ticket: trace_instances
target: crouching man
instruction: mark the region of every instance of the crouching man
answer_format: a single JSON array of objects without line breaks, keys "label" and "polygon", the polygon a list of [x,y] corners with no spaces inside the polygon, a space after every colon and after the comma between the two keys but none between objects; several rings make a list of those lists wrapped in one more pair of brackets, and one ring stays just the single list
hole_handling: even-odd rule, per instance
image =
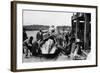
[{"label": "crouching man", "polygon": [[33,37],[31,35],[31,37],[27,39],[23,42],[23,46],[25,51],[25,57],[27,58],[32,55],[32,45]]}]

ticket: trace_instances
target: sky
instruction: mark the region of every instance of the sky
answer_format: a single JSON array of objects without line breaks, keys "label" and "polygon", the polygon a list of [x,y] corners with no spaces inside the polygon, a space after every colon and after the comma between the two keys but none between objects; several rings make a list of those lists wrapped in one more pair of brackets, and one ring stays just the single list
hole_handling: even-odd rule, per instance
[{"label": "sky", "polygon": [[53,25],[58,26],[59,24],[59,26],[63,25],[67,26],[71,26],[71,17],[73,14],[74,13],[63,12],[59,12],[45,11],[36,11],[28,10],[24,10],[23,13],[23,25],[32,25],[36,24],[39,25],[37,24],[42,25]]}]

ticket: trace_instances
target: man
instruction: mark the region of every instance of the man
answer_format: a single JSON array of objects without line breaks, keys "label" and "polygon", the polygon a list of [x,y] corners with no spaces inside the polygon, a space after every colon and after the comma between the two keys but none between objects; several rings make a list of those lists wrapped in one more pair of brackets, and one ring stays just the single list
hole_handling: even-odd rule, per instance
[{"label": "man", "polygon": [[58,36],[57,34],[56,41],[56,45],[60,54],[60,52],[63,54],[65,54],[64,45],[64,41],[63,37],[61,33],[60,32]]},{"label": "man", "polygon": [[86,58],[81,55],[83,55],[82,52],[82,41],[81,43],[80,39],[76,39],[72,44],[72,47],[70,57],[75,60],[85,59]]},{"label": "man", "polygon": [[23,41],[25,41],[28,37],[27,38],[27,34],[24,28],[23,30]]},{"label": "man", "polygon": [[68,43],[69,39],[67,38],[69,38],[67,33],[65,36],[65,38],[68,45]]},{"label": "man", "polygon": [[[24,28],[23,31],[23,42],[28,38],[27,35],[26,31],[25,30]],[[23,48],[23,53],[25,53],[24,49]]]},{"label": "man", "polygon": [[75,37],[72,37],[71,40],[71,46],[70,57],[71,58],[73,59],[74,55],[74,54],[76,47]]},{"label": "man", "polygon": [[55,35],[55,28],[53,24],[49,29],[50,36],[53,35]]},{"label": "man", "polygon": [[43,39],[43,33],[41,29],[40,29],[36,36],[37,40],[38,41],[42,41]]},{"label": "man", "polygon": [[[25,55],[26,58],[30,55],[28,54],[32,55],[32,45],[33,37],[31,36],[30,38],[25,40],[23,44],[24,49],[26,50]],[[29,54],[29,52],[30,52],[30,53]]]},{"label": "man", "polygon": [[36,52],[38,55],[41,54],[40,45],[42,41],[43,43],[43,35],[44,31],[43,33],[41,27],[40,29],[36,36],[37,41],[36,42],[35,49],[36,47]]}]

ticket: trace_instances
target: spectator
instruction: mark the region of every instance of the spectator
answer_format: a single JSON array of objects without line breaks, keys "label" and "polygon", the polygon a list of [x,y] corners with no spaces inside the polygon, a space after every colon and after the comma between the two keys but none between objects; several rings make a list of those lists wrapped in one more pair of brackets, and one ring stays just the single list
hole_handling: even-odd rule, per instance
[{"label": "spectator", "polygon": [[23,30],[23,41],[24,41],[28,38],[26,32],[24,28]]}]

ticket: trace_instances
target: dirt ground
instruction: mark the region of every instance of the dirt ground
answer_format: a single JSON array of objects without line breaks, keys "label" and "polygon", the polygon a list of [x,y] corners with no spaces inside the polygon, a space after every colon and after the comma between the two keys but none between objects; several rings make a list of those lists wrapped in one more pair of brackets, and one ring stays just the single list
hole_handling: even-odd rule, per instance
[{"label": "dirt ground", "polygon": [[71,59],[69,58],[65,55],[59,55],[58,58],[54,59],[56,58],[52,59],[47,59],[42,57],[38,57],[32,56],[28,58],[25,58],[25,57],[24,53],[22,59],[23,57],[23,63],[27,63],[36,62],[41,62],[54,61],[66,61]]}]

